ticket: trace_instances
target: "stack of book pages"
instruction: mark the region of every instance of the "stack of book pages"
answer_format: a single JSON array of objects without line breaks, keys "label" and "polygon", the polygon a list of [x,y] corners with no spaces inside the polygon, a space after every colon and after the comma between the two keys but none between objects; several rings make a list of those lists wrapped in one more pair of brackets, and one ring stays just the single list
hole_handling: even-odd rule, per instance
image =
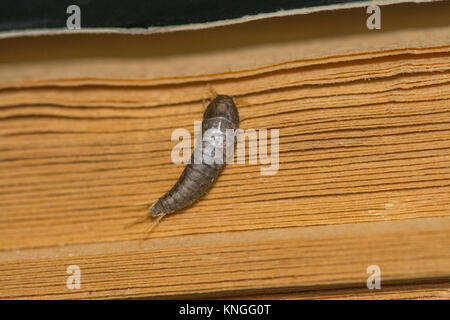
[{"label": "stack of book pages", "polygon": [[[26,35],[5,33],[0,38],[0,298],[240,297],[264,298],[449,298],[450,252],[450,5],[448,1],[380,5],[380,29],[369,27],[378,21],[363,7],[290,14],[186,30],[143,34],[66,32],[55,34]],[[241,117],[240,128],[248,134],[246,163],[228,164],[206,195],[187,209],[168,216],[147,236],[152,220],[130,225],[148,213],[148,207],[172,187],[185,166],[173,163],[172,152],[179,141],[171,136],[177,128],[194,134],[194,121],[200,121],[213,92],[234,97]],[[82,287],[71,291],[66,287],[67,267],[76,265],[81,269]],[[371,267],[381,269],[383,290],[367,289]],[[266,128],[268,159],[261,156],[260,136]],[[273,168],[272,174],[264,174],[264,168]],[[256,149],[256,159],[248,156]]]}]

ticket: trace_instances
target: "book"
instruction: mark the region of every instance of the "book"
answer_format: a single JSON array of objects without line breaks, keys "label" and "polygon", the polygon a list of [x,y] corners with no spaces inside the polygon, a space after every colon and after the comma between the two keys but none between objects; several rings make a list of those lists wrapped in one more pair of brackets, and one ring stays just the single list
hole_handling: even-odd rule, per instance
[{"label": "book", "polygon": [[[0,298],[43,298],[238,297],[290,293],[280,297],[324,297],[323,287],[334,289],[333,297],[352,295],[356,298],[421,297],[425,291],[433,298],[447,298],[450,261],[448,251],[450,235],[450,112],[450,3],[441,1],[379,5],[380,29],[372,28],[375,11],[367,12],[367,7],[337,7],[212,24],[201,28],[163,29],[131,34],[131,30],[97,34],[95,30],[48,33],[25,30],[0,36],[0,270],[3,275]],[[208,193],[185,211],[168,216],[147,236],[151,220],[129,227],[125,227],[148,212],[148,207],[172,187],[185,166],[172,163],[172,152],[179,141],[171,138],[177,128],[194,134],[194,121],[200,120],[213,91],[234,97],[241,117],[240,128],[245,131],[267,129],[270,142],[272,129],[279,131],[277,170],[272,176],[260,173],[271,164],[261,162],[260,153],[255,161],[228,165]],[[366,291],[367,269],[371,264],[381,267],[382,282],[393,285],[391,292]],[[88,281],[75,291],[66,288],[67,266],[77,265]],[[424,279],[431,283],[428,287],[418,284]],[[269,142],[268,153],[275,151]]]}]

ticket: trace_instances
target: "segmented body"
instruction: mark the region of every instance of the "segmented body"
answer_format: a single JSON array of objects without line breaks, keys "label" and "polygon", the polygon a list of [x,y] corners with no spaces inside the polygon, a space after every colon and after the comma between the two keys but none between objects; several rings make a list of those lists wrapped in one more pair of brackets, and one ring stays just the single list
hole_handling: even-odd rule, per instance
[{"label": "segmented body", "polygon": [[[239,123],[239,117],[237,109],[232,98],[225,95],[217,95],[217,97],[209,104],[204,113],[202,124],[202,133],[204,136],[206,132],[213,133],[214,138],[206,141],[202,140],[201,147],[196,146],[192,154],[190,164],[187,165],[180,177],[174,186],[151,207],[150,212],[152,216],[171,213],[186,207],[197,200],[208,190],[223,168],[225,164],[227,145],[226,133],[227,129],[237,130]],[[214,152],[218,143],[222,145],[221,161],[214,161],[217,157]],[[234,147],[235,138],[233,136],[231,148]],[[195,163],[197,158],[202,160],[198,163]]]}]

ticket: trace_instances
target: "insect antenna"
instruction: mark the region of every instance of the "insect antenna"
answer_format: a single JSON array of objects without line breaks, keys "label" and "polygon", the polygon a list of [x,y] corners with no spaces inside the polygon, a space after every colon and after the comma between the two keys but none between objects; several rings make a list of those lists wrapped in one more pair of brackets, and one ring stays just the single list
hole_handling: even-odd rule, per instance
[{"label": "insect antenna", "polygon": [[207,86],[208,93],[210,97],[211,102],[213,99],[214,101],[214,99],[218,94],[215,89],[214,89],[210,83],[208,83]]}]

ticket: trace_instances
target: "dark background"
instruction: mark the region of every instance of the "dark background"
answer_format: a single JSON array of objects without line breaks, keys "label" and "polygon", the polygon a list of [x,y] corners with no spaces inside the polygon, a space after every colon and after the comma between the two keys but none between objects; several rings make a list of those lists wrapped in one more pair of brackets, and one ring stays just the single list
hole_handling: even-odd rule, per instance
[{"label": "dark background", "polygon": [[131,28],[141,28],[190,24],[223,20],[261,13],[266,13],[294,9],[360,1],[365,0],[240,0],[236,1],[230,0],[0,0],[0,31],[57,28],[66,28],[66,21],[69,15],[65,12],[69,5],[75,4],[81,8],[81,28],[106,28],[110,27]]}]

